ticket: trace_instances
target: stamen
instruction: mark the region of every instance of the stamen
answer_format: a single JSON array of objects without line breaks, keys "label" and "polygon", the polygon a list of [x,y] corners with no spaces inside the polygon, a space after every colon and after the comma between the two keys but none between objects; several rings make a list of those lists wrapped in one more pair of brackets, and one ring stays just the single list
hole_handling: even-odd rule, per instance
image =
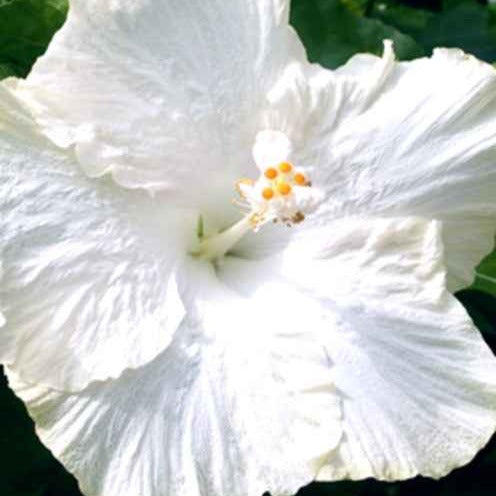
[{"label": "stamen", "polygon": [[268,201],[272,199],[274,197],[274,193],[275,194],[273,189],[269,187],[263,189],[262,194],[263,198]]},{"label": "stamen", "polygon": [[276,161],[271,162],[277,164],[275,167],[271,166],[264,169],[258,180],[242,179],[235,184],[240,197],[232,202],[247,211],[241,220],[229,228],[207,237],[204,232],[203,219],[199,217],[197,229],[198,248],[191,254],[197,257],[207,260],[213,261],[222,257],[227,253],[249,232],[256,232],[264,225],[270,222],[276,222],[290,227],[304,221],[305,215],[313,210],[318,200],[318,194],[311,186],[310,180],[301,168],[295,168],[290,162],[280,162]]},{"label": "stamen", "polygon": [[276,178],[278,174],[277,170],[276,169],[271,167],[266,170],[264,174],[266,178],[272,180]]},{"label": "stamen", "polygon": [[302,222],[306,219],[305,218],[304,214],[300,212],[296,212],[296,214],[292,217],[291,221],[295,224],[301,223]]},{"label": "stamen", "polygon": [[293,167],[290,163],[286,162],[283,162],[279,164],[279,170],[284,173],[286,174],[292,171]]},{"label": "stamen", "polygon": [[278,193],[284,196],[286,196],[290,194],[292,190],[291,186],[289,183],[282,181],[278,183],[277,188]]},{"label": "stamen", "polygon": [[294,179],[295,183],[301,186],[305,185],[307,184],[307,180],[305,176],[304,175],[300,173],[296,173],[294,177]]}]

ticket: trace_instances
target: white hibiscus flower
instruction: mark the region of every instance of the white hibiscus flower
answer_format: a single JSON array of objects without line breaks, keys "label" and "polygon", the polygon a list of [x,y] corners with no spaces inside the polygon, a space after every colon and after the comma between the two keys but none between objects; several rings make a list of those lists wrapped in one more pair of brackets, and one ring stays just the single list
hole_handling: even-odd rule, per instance
[{"label": "white hibiscus flower", "polygon": [[[383,58],[360,54],[334,73],[307,62],[302,45],[288,24],[288,0],[72,0],[68,21],[25,81],[9,81],[0,88],[0,252],[3,268],[0,302],[5,321],[0,333],[0,360],[6,365],[11,386],[26,403],[41,439],[76,477],[87,496],[249,496],[290,494],[313,479],[403,479],[419,474],[438,477],[469,461],[488,440],[496,428],[496,360],[452,292],[471,283],[475,264],[491,249],[496,223],[496,71],[458,50],[437,50],[432,57],[398,64],[388,43]],[[237,183],[242,213],[232,204]]]}]

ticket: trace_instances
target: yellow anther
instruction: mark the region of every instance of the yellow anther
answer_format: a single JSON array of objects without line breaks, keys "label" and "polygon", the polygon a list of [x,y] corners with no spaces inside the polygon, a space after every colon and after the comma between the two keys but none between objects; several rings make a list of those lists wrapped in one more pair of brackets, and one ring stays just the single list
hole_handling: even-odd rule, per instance
[{"label": "yellow anther", "polygon": [[267,187],[263,189],[262,194],[263,198],[268,201],[269,200],[270,200],[274,197],[274,193],[275,194],[273,189],[269,187]]},{"label": "yellow anther", "polygon": [[292,190],[291,186],[289,183],[282,181],[278,183],[277,188],[278,193],[284,196],[286,196],[290,194]]},{"label": "yellow anther", "polygon": [[271,167],[271,168],[266,169],[264,174],[266,178],[272,180],[276,178],[278,174],[277,170],[276,169]]},{"label": "yellow anther", "polygon": [[303,174],[300,173],[296,173],[294,177],[294,179],[295,183],[301,186],[305,185],[307,183],[307,179],[306,178]]},{"label": "yellow anther", "polygon": [[283,173],[290,173],[293,168],[293,167],[290,163],[286,162],[283,162],[279,164],[279,170]]}]

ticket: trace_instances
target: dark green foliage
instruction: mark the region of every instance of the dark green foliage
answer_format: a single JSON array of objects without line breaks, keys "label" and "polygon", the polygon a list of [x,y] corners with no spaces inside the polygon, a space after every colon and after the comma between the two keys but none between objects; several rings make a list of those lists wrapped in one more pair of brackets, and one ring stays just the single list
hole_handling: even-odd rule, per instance
[{"label": "dark green foliage", "polygon": [[453,0],[444,2],[444,9],[438,12],[412,8],[393,1],[377,3],[373,11],[374,16],[408,34],[414,38],[425,50],[426,54],[430,54],[435,47],[456,47],[461,48],[483,60],[490,62],[496,61],[496,29],[495,14],[487,7],[475,1],[468,1]]},{"label": "dark green foliage", "polygon": [[492,253],[492,254],[485,258],[478,268],[477,271],[478,276],[474,284],[474,289],[478,289],[487,293],[491,294],[496,297],[496,251]]},{"label": "dark green foliage", "polygon": [[335,68],[344,63],[354,54],[358,52],[369,52],[381,55],[383,48],[383,40],[387,38],[394,40],[396,53],[402,59],[412,59],[423,55],[423,49],[409,36],[404,34],[376,19],[366,18],[359,14],[360,6],[352,9],[347,5],[338,0],[292,0],[292,22],[302,38],[308,52],[310,60],[318,62],[330,68]]},{"label": "dark green foliage", "polygon": [[0,78],[10,75],[25,76],[29,71],[36,58],[43,54],[55,31],[63,24],[67,11],[67,0],[0,0]]},{"label": "dark green foliage", "polygon": [[[312,60],[331,68],[337,67],[358,51],[381,54],[383,38],[393,39],[399,59],[408,59],[429,54],[434,46],[459,47],[491,63],[496,62],[496,9],[487,5],[485,1],[465,0],[376,0],[293,0],[292,22],[302,37]],[[0,368],[0,496],[80,496],[76,482],[38,441],[34,433],[34,426],[21,402],[10,392]],[[14,75],[25,76],[37,57],[43,53],[55,31],[63,24],[67,10],[67,0],[0,0],[0,79]],[[313,484],[299,492],[301,496],[493,496],[496,488],[496,441],[494,441],[469,465],[438,481],[420,478],[405,482],[388,484],[370,480],[359,482],[345,482],[330,484]],[[492,349],[496,352],[496,253],[487,258],[478,269],[479,276],[471,289],[460,292],[457,297],[467,309]]]},{"label": "dark green foliage", "polygon": [[80,496],[75,480],[70,476],[41,444],[35,436],[33,424],[22,403],[7,387],[7,383],[0,366],[0,496]]},{"label": "dark green foliage", "polygon": [[486,341],[496,354],[496,311],[495,298],[491,295],[478,290],[471,289],[459,292],[457,296],[459,300],[465,307],[479,329],[482,333]]}]

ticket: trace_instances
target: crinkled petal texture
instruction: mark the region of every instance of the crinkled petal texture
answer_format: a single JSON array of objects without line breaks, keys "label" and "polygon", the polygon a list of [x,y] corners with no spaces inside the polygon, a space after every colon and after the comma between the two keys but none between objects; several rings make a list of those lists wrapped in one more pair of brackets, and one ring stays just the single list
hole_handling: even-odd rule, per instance
[{"label": "crinkled petal texture", "polygon": [[312,480],[331,450],[336,447],[341,436],[339,399],[329,380],[329,361],[327,353],[309,331],[266,327],[277,322],[279,317],[252,312],[254,305],[219,283],[210,266],[190,267],[190,275],[197,283],[197,290],[192,292],[190,311],[168,349],[151,363],[138,370],[127,371],[119,379],[95,384],[78,394],[58,393],[20,381],[15,374],[9,373],[10,385],[25,402],[36,423],[39,436],[78,479],[83,493],[89,496],[198,496],[202,495],[235,496],[260,495],[269,490],[274,495],[290,495]]},{"label": "crinkled petal texture", "polygon": [[26,403],[37,424],[40,437],[79,480],[83,491],[92,496],[156,496],[203,495],[290,494],[317,476],[323,479],[358,478],[403,479],[419,474],[438,477],[467,462],[483,447],[496,428],[496,361],[463,308],[446,289],[440,222],[420,219],[377,219],[336,221],[327,231],[317,230],[292,243],[281,256],[259,262],[228,257],[215,270],[202,262],[188,264],[187,277],[197,283],[181,293],[189,311],[170,346],[154,361],[140,369],[127,371],[119,379],[94,384],[78,394],[59,393],[21,381],[14,372],[9,374],[11,385]]},{"label": "crinkled petal texture", "polygon": [[[360,478],[402,479],[419,474],[439,477],[470,460],[496,428],[496,361],[464,310],[446,289],[447,267],[452,290],[468,281],[479,254],[454,227],[464,225],[486,252],[494,232],[495,77],[492,69],[456,51],[438,51],[432,58],[396,65],[389,45],[383,58],[359,57],[335,74],[306,64],[302,48],[287,23],[286,0],[211,1],[187,0],[73,0],[68,21],[26,82],[10,83],[54,141],[65,146],[75,145],[75,153],[88,176],[110,173],[124,187],[177,191],[182,200],[207,209],[210,199],[224,208],[233,180],[249,171],[251,147],[260,128],[285,134],[296,164],[306,168],[327,199],[306,226],[284,241],[285,249],[275,257],[256,261],[227,257],[214,266],[173,255],[186,251],[181,229],[172,229],[156,209],[160,201],[128,190],[116,199],[109,184],[92,182],[79,175],[66,155],[48,148],[43,152],[29,141],[42,141],[7,119],[2,172],[9,184],[3,206],[8,224],[2,235],[2,308],[7,320],[0,341],[13,389],[25,400],[43,440],[78,478],[84,492],[92,496],[149,496],[290,494],[319,474],[323,479]],[[171,241],[170,232],[177,232],[179,248]]]},{"label": "crinkled petal texture", "polygon": [[60,151],[36,131],[32,122],[4,88],[0,87],[0,258],[3,267],[0,290],[0,310],[7,321],[0,331],[0,361],[12,367],[26,380],[59,389],[81,389],[90,382],[119,376],[124,369],[140,366],[150,361],[167,346],[184,315],[184,307],[178,293],[178,271],[184,251],[182,231],[190,217],[172,211],[157,198],[153,199],[140,192],[122,190],[104,181],[91,180],[81,173],[72,152]]},{"label": "crinkled petal texture", "polygon": [[1,261],[0,307],[7,323],[0,330],[0,361],[8,366],[12,386],[25,401],[37,423],[41,439],[78,478],[85,494],[96,496],[232,495],[261,494],[268,488],[276,494],[291,494],[314,477],[324,460],[341,438],[339,401],[328,379],[328,354],[312,336],[313,330],[253,307],[250,302],[220,284],[209,263],[186,260],[188,235],[195,230],[188,214],[171,210],[158,194],[153,199],[142,192],[123,190],[109,181],[90,179],[80,172],[71,153],[57,149],[35,130],[31,120],[7,91],[0,86]]},{"label": "crinkled petal texture", "polygon": [[[131,188],[166,189],[176,193],[185,201],[206,204],[219,193],[230,199],[234,182],[252,168],[251,147],[262,120],[266,93],[290,61],[305,59],[303,47],[288,23],[289,0],[134,0],[72,0],[67,22],[55,37],[46,54],[37,63],[26,81],[19,81],[18,94],[31,104],[39,121],[57,144],[65,146],[75,144],[78,157],[87,173],[96,176],[110,171],[117,182]],[[207,183],[209,195],[202,191]]]},{"label": "crinkled petal texture", "polygon": [[[307,326],[314,329],[318,340],[329,355],[330,362],[329,377],[341,401],[343,437],[318,475],[323,480],[375,478],[389,480],[405,479],[420,474],[437,478],[466,463],[484,446],[496,428],[496,360],[462,306],[445,288],[445,273],[440,222],[416,218],[394,219],[354,219],[350,218],[311,232],[292,242],[283,255],[259,264],[253,261],[228,261],[221,270],[221,277],[240,291],[248,292],[254,300],[272,301],[277,312],[303,316]],[[280,274],[278,283],[259,285],[252,282],[273,270]],[[283,288],[288,286],[297,297],[293,297]]]},{"label": "crinkled petal texture", "polygon": [[496,127],[493,120],[496,113],[496,69],[458,50],[437,49],[432,57],[397,64],[390,44],[386,43],[383,58],[367,55],[357,55],[334,73],[320,71],[316,68],[293,63],[269,94],[272,111],[272,127],[285,133],[291,139],[299,165],[308,168],[313,184],[327,190],[327,198],[316,217],[323,222],[348,215],[419,216],[443,220],[449,287],[453,292],[472,283],[474,268],[493,247],[496,222]]}]

